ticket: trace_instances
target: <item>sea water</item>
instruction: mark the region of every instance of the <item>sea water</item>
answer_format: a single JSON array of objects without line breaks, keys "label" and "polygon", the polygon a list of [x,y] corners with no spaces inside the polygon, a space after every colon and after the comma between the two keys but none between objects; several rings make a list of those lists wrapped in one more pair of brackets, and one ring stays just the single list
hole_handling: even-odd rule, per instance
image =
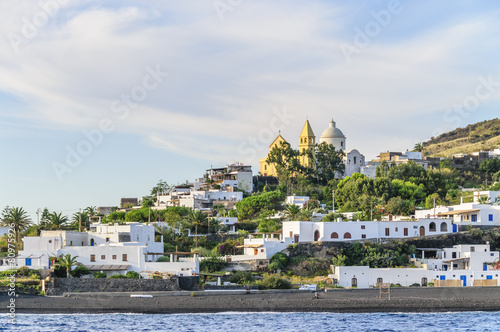
[{"label": "sea water", "polygon": [[309,332],[318,331],[500,331],[500,312],[466,312],[462,313],[385,313],[363,314],[309,313],[229,313],[207,314],[100,314],[48,314],[44,315],[32,314],[17,314],[17,325],[7,324],[7,315],[1,315],[0,330],[5,331],[142,331],[230,331],[234,332],[261,331],[305,331]]}]

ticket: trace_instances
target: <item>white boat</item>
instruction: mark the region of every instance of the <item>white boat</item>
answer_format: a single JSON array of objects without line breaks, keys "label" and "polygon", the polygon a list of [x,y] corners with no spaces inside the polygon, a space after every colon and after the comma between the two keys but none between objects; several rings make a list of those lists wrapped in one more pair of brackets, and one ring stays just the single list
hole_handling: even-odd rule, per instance
[{"label": "white boat", "polygon": [[306,285],[298,284],[300,285],[299,290],[307,290],[313,292],[317,291],[317,285],[315,284],[304,284]]},{"label": "white boat", "polygon": [[130,295],[130,297],[135,298],[151,298],[154,296],[150,295],[143,295],[134,294]]}]

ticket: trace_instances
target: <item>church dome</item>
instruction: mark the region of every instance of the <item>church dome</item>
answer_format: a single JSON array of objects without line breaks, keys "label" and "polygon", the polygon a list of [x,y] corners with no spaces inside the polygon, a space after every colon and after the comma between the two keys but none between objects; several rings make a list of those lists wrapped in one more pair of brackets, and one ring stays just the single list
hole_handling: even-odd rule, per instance
[{"label": "church dome", "polygon": [[329,129],[328,127],[322,134],[320,138],[321,139],[341,138],[343,139],[347,138],[345,136],[340,129],[337,128],[336,125],[335,121],[332,119],[329,125]]}]

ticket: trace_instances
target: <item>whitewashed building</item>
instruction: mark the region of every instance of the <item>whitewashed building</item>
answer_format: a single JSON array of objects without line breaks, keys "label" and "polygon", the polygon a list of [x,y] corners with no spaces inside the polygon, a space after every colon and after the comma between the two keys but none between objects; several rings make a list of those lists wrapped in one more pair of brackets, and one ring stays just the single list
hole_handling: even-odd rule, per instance
[{"label": "whitewashed building", "polygon": [[[33,269],[47,269],[51,267],[51,257],[69,254],[77,257],[77,261],[86,266],[91,272],[102,271],[109,275],[118,274],[124,274],[129,271],[142,272],[160,272],[187,276],[200,271],[197,254],[192,258],[187,258],[182,261],[160,262],[154,262],[164,254],[162,238],[160,242],[155,242],[155,231],[154,226],[140,223],[127,223],[123,225],[92,224],[90,232],[54,231],[42,231],[39,237],[23,237],[24,248],[16,259],[16,268],[27,266]],[[0,265],[0,270],[8,269],[5,258]]]},{"label": "whitewashed building", "polygon": [[[465,286],[496,286],[500,285],[499,271],[489,264],[499,260],[499,251],[490,251],[490,245],[458,245],[451,248],[439,249],[422,249],[422,258],[412,260],[418,268],[370,268],[366,266],[332,266],[332,274],[328,276],[333,279],[335,284],[345,287],[352,287],[365,288],[376,287],[382,283],[399,284],[403,286],[410,286],[416,284],[424,286],[431,282],[438,286],[456,287]],[[425,258],[425,252],[432,252],[433,258]]]},{"label": "whitewashed building", "polygon": [[294,239],[294,243],[319,241],[324,242],[352,241],[367,240],[390,239],[406,238],[447,234],[455,231],[452,224],[451,220],[445,219],[420,219],[413,221],[359,221],[337,222],[321,222],[297,221],[283,222],[283,236]]},{"label": "whitewashed building", "polygon": [[194,190],[187,188],[174,188],[167,195],[158,194],[155,209],[164,209],[169,207],[178,206],[196,209],[212,209],[215,204],[230,205],[234,206],[239,201],[243,199],[243,192],[237,191],[213,190]]},{"label": "whitewashed building", "polygon": [[288,205],[294,205],[298,206],[303,209],[304,208],[305,208],[307,203],[310,199],[310,197],[308,196],[298,196],[292,195],[294,196],[288,196],[286,199],[285,204]]},{"label": "whitewashed building", "polygon": [[451,218],[454,224],[460,226],[464,226],[468,225],[475,226],[496,226],[500,225],[500,206],[496,205],[473,203],[462,203],[464,204],[449,206],[438,206],[434,209],[424,210],[417,210],[415,214],[416,218]]},{"label": "whitewashed building", "polygon": [[194,189],[197,190],[201,189],[207,185],[207,180],[210,180],[210,185],[219,185],[222,190],[231,190],[233,191],[242,190],[249,193],[253,191],[253,174],[251,166],[236,162],[235,162],[224,167],[216,168],[211,168],[207,170],[204,178],[197,179],[195,180]]}]

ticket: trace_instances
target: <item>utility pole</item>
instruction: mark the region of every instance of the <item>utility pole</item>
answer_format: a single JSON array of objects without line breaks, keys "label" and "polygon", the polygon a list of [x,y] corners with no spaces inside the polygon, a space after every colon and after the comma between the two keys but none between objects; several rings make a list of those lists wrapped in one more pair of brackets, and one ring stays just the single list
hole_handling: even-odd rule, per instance
[{"label": "utility pole", "polygon": [[373,200],[371,200],[371,221],[373,221]]},{"label": "utility pole", "polygon": [[150,216],[151,212],[150,214],[151,210],[151,207],[149,207],[148,221],[149,224],[150,222]]},{"label": "utility pole", "polygon": [[79,210],[79,232],[81,232],[81,207]]},{"label": "utility pole", "polygon": [[332,193],[332,199],[333,203],[332,207],[333,209],[333,213],[335,213],[335,190],[333,190]]},{"label": "utility pole", "polygon": [[436,197],[433,197],[433,202],[434,214],[434,218],[436,218]]},{"label": "utility pole", "polygon": [[36,212],[37,218],[37,225],[40,225],[40,217],[39,219],[40,208],[38,208]]}]

